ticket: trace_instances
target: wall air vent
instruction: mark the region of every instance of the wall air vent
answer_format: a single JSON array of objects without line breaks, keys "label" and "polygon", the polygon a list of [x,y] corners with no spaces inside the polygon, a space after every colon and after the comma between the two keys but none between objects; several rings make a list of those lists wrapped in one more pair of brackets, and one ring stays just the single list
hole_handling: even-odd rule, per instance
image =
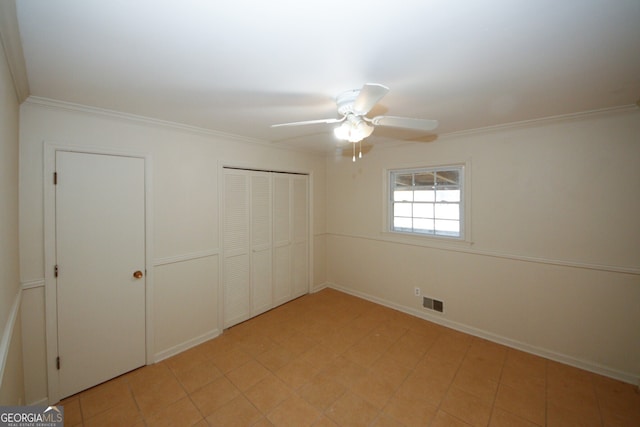
[{"label": "wall air vent", "polygon": [[442,313],[443,313],[444,309],[444,306],[443,302],[438,300],[426,297],[423,297],[423,307],[432,310]]}]

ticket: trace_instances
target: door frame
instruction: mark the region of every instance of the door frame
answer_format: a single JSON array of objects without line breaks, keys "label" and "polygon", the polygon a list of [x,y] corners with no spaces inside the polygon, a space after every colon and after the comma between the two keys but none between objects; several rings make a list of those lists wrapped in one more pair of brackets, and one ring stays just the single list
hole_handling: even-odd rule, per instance
[{"label": "door frame", "polygon": [[53,180],[56,162],[56,153],[60,151],[139,158],[144,159],[145,227],[145,268],[146,272],[145,289],[145,336],[146,364],[154,364],[153,315],[152,305],[153,297],[153,275],[152,250],[153,246],[152,183],[152,158],[150,154],[117,149],[71,145],[45,141],[43,149],[44,252],[45,303],[46,357],[48,400],[49,404],[55,404],[60,400],[58,371],[56,365],[56,359],[58,355],[57,302],[57,291],[54,271],[56,254],[55,186]]}]

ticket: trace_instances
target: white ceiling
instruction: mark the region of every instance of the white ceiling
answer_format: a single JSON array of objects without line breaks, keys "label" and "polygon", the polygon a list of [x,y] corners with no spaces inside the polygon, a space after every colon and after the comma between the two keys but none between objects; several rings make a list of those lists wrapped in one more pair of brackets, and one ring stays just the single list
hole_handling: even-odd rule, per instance
[{"label": "white ceiling", "polygon": [[[392,89],[372,113],[440,120],[439,134],[539,118],[634,104],[640,97],[640,0],[366,0],[291,1],[287,0],[17,0],[17,12],[31,95],[135,114],[204,128],[304,149],[330,150],[337,146],[331,131],[334,125],[270,128],[270,124],[336,117],[335,95],[370,82],[385,84]],[[430,135],[378,127],[368,141],[374,144],[393,144],[397,140],[428,140]]]}]

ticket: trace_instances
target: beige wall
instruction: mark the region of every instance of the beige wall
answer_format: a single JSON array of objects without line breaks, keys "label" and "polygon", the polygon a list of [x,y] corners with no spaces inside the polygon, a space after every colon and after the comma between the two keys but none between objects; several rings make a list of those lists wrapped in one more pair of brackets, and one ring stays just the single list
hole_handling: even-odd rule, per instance
[{"label": "beige wall", "polygon": [[2,45],[0,42],[0,405],[13,405],[23,402],[24,392],[22,382],[22,348],[19,313],[20,289],[18,251],[18,117],[19,108],[17,97]]},{"label": "beige wall", "polygon": [[153,229],[152,266],[148,266],[153,285],[152,311],[153,315],[154,360],[158,360],[219,333],[218,314],[219,256],[221,248],[218,214],[219,205],[218,178],[220,163],[274,170],[308,172],[312,178],[313,229],[315,249],[313,285],[323,284],[325,280],[322,246],[324,237],[324,157],[317,156],[214,134],[114,115],[102,114],[55,103],[31,100],[21,106],[20,129],[20,194],[21,222],[20,226],[21,276],[26,288],[23,299],[24,330],[27,402],[38,402],[47,397],[45,349],[43,211],[43,142],[49,143],[150,154],[152,165],[152,213]]},{"label": "beige wall", "polygon": [[[205,133],[33,100],[20,107],[20,271],[24,289],[22,301],[26,401],[32,403],[46,400],[43,231],[43,142],[150,154],[153,162],[153,263],[154,357],[162,358],[218,332],[218,170],[219,162],[273,169],[312,172],[313,258],[314,288],[328,283],[345,290],[466,331],[629,381],[636,381],[640,374],[640,343],[637,338],[640,321],[640,232],[636,218],[640,212],[640,199],[636,190],[640,184],[640,117],[637,111],[603,114],[443,137],[433,143],[396,145],[389,148],[377,147],[355,164],[348,158],[320,157]],[[469,243],[447,244],[429,239],[397,237],[383,232],[383,193],[385,168],[452,163],[470,163],[471,231]],[[425,294],[445,301],[444,315],[425,313],[412,291],[416,285]]]},{"label": "beige wall", "polygon": [[[447,136],[430,143],[376,147],[359,162],[353,163],[347,158],[327,160],[327,280],[337,287],[487,338],[636,383],[640,375],[640,229],[638,222],[640,214],[640,111],[628,110],[539,122]],[[385,168],[459,163],[470,164],[470,243],[447,243],[431,238],[405,238],[383,232]],[[423,294],[445,301],[445,314],[434,314],[421,308],[421,298],[414,297],[414,287],[420,287]]]}]

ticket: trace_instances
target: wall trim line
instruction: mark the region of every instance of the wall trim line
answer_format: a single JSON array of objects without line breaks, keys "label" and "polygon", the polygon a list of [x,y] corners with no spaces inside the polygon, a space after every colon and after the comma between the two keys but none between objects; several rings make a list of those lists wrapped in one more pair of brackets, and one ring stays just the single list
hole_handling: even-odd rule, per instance
[{"label": "wall trim line", "polygon": [[15,326],[20,310],[20,306],[22,294],[22,288],[19,287],[10,311],[0,342],[0,386],[1,388],[4,377],[4,370],[8,357]]},{"label": "wall trim line", "polygon": [[28,281],[21,282],[21,287],[23,291],[25,290],[43,287],[45,286],[45,280],[46,279],[42,278],[41,279],[37,279]]},{"label": "wall trim line", "polygon": [[179,255],[159,258],[153,260],[153,265],[154,267],[176,263],[190,261],[198,259],[220,255],[220,249],[211,249],[202,251],[187,253]]},{"label": "wall trim line", "polygon": [[464,253],[475,255],[513,260],[518,261],[585,269],[618,273],[636,275],[640,275],[640,268],[623,266],[618,266],[592,263],[579,261],[548,258],[495,251],[474,248],[466,242],[460,242],[459,247],[454,244],[456,243],[424,241],[410,241],[400,238],[381,238],[342,233],[327,233],[327,236],[350,238],[365,240],[376,241],[386,243],[420,247],[439,250]]},{"label": "wall trim line", "polygon": [[373,295],[358,291],[333,283],[327,283],[326,287],[388,307],[422,319],[477,337],[482,338],[503,345],[561,363],[611,378],[635,385],[640,383],[640,378],[631,373],[619,371],[605,366],[552,351],[498,335],[460,323],[448,320],[438,316],[392,302],[386,299],[373,296]]}]

